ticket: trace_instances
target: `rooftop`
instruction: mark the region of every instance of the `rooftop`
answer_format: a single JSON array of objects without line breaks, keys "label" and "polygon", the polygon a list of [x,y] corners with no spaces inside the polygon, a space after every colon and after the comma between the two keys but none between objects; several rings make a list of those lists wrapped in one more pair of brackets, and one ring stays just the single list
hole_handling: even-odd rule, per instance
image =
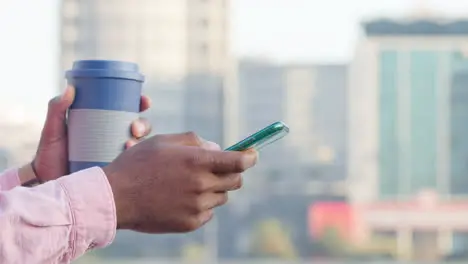
[{"label": "rooftop", "polygon": [[368,21],[362,23],[362,26],[367,36],[399,36],[403,35],[412,36],[468,36],[468,18],[452,19],[429,17],[419,17],[421,18],[393,19],[381,18]]}]

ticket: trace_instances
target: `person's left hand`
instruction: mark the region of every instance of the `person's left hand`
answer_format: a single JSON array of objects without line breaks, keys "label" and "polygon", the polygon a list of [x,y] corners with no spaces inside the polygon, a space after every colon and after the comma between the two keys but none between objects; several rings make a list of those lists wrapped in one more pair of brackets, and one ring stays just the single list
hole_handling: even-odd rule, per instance
[{"label": "person's left hand", "polygon": [[[69,174],[68,159],[68,146],[66,116],[67,111],[73,102],[75,95],[75,89],[72,87],[68,87],[61,96],[57,96],[49,101],[47,117],[43,128],[39,144],[35,158],[31,164],[31,171],[35,173],[38,180],[42,182],[53,180],[65,175]],[[133,122],[130,128],[133,138],[125,143],[127,148],[136,144],[142,138],[146,136],[150,133],[151,129],[149,122],[144,119],[138,119]],[[150,107],[151,103],[149,97],[143,96],[141,98],[140,111],[145,111]]]}]

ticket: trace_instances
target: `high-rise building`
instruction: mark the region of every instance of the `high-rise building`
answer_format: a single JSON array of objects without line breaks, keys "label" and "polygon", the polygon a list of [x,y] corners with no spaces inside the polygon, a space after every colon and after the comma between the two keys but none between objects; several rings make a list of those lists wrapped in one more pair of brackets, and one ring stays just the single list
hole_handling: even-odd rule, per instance
[{"label": "high-rise building", "polygon": [[[220,123],[224,113],[223,104],[218,100],[224,97],[224,82],[229,61],[228,28],[229,0],[210,1],[176,0],[155,1],[151,0],[62,0],[61,11],[61,72],[71,67],[73,61],[79,59],[104,59],[129,61],[138,63],[147,80],[144,92],[152,96],[156,108],[148,113],[153,122],[164,131],[192,130],[215,141],[223,141],[222,126],[206,126],[206,124]],[[165,124],[169,116],[172,118],[169,124]],[[62,77],[60,81],[63,87]]]},{"label": "high-rise building", "polygon": [[468,143],[463,140],[464,134],[468,127],[463,125],[468,106],[468,100],[464,99],[468,62],[468,21],[456,21],[450,22],[426,20],[404,21],[379,20],[365,23],[364,28],[366,36],[359,45],[352,67],[349,97],[350,131],[348,141],[350,145],[350,179],[355,180],[362,186],[373,199],[406,197],[422,190],[431,189],[445,195],[468,195],[467,181],[465,176],[468,172],[465,162],[468,154]]},{"label": "high-rise building", "polygon": [[[468,132],[468,89],[468,19],[448,20],[426,17],[416,19],[400,20],[375,20],[363,23],[364,37],[358,44],[355,56],[350,68],[349,107],[348,165],[349,169],[349,199],[365,213],[362,217],[370,232],[395,230],[398,238],[399,252],[411,252],[413,257],[423,252],[438,255],[448,251],[451,244],[452,233],[462,228],[456,220],[467,216],[460,206],[460,211],[448,209],[458,205],[450,204],[450,198],[466,198],[468,194],[468,140],[465,136]],[[422,234],[418,230],[422,227],[429,232]],[[452,245],[461,245],[455,239]],[[390,204],[382,201],[392,201]]]}]

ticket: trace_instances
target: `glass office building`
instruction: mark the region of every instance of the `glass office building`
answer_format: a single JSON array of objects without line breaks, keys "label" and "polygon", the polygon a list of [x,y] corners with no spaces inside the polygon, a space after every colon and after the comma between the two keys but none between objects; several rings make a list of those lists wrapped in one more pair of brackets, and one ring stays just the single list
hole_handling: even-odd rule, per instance
[{"label": "glass office building", "polygon": [[[468,36],[468,21],[459,21],[451,23],[439,23],[432,21],[419,21],[408,23],[385,21],[373,21],[363,25],[368,36],[382,39],[386,44],[379,47],[377,62],[378,70],[378,109],[378,153],[379,197],[384,199],[411,195],[425,189],[435,190],[442,195],[468,195],[468,57],[458,45],[452,45],[448,37]],[[425,39],[433,43],[439,42],[441,46],[433,45],[416,45]],[[404,39],[415,39],[414,44]]]}]

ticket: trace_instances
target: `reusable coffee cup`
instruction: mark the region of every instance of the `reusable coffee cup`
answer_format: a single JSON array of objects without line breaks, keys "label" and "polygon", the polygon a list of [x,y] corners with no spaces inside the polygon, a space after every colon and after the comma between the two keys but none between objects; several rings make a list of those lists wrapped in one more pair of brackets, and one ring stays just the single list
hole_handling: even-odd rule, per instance
[{"label": "reusable coffee cup", "polygon": [[126,143],[131,137],[131,123],[139,117],[142,86],[145,77],[139,72],[138,64],[119,61],[95,60],[82,60],[74,62],[72,69],[66,72],[66,77],[68,84],[74,86],[76,90],[75,99],[68,112],[68,148],[70,173],[96,166],[104,167],[115,159],[124,149]]}]

